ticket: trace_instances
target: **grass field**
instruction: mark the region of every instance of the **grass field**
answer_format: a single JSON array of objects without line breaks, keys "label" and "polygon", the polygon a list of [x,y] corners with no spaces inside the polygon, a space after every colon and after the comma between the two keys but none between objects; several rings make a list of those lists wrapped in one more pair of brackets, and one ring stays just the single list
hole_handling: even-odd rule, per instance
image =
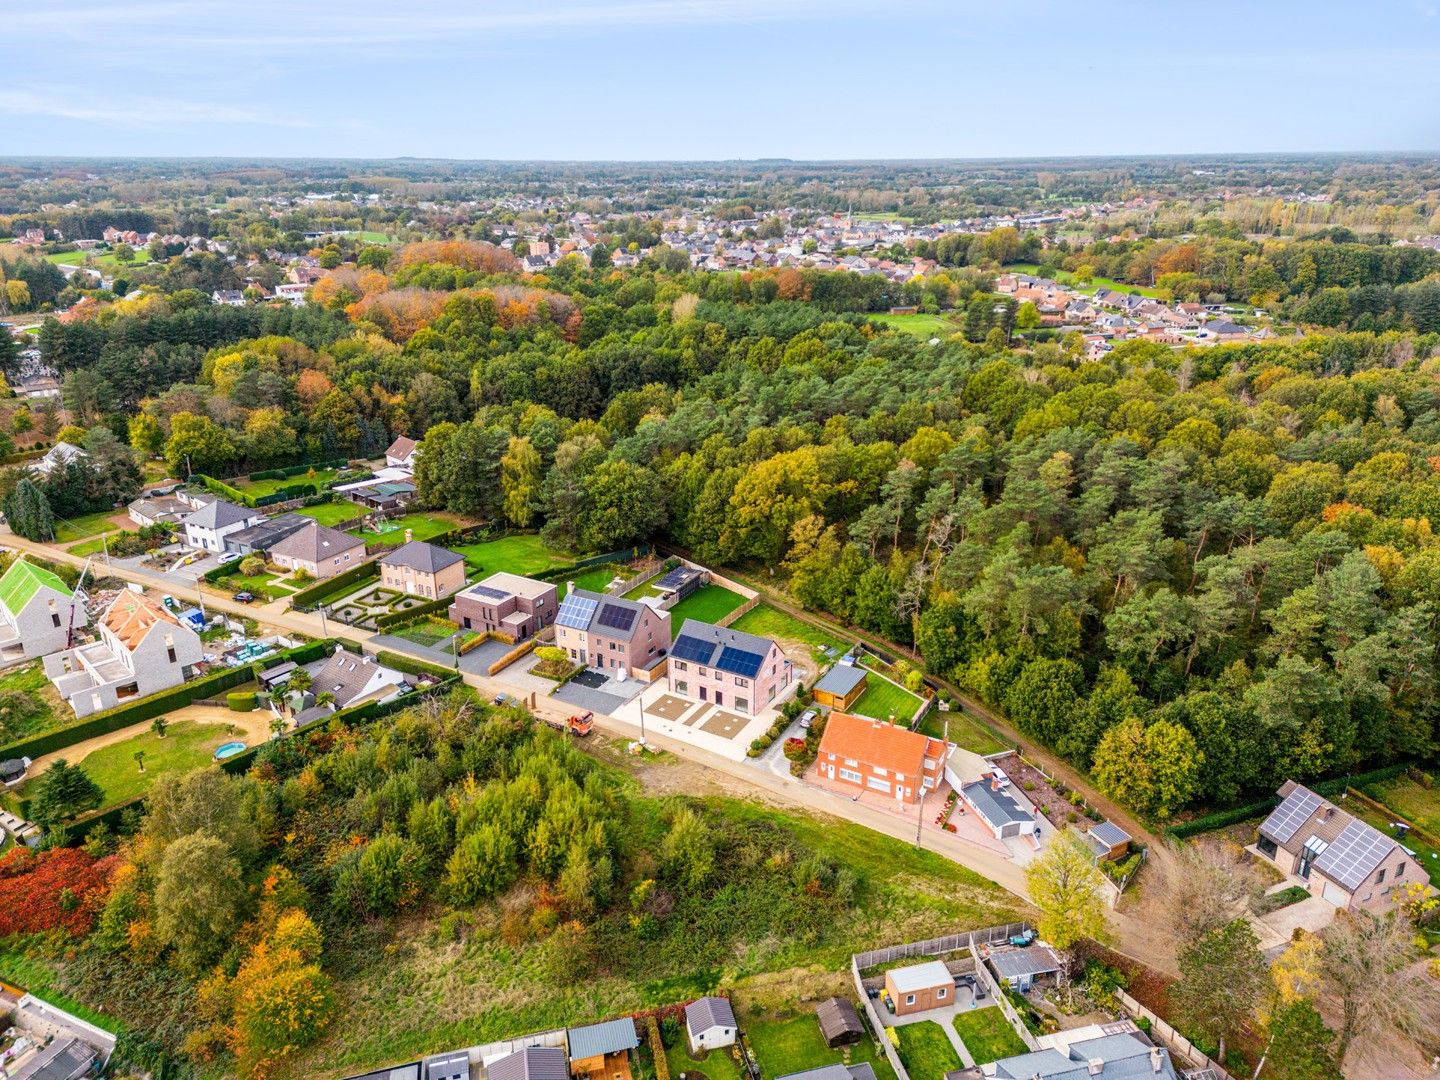
[{"label": "grass field", "polygon": [[943,338],[961,331],[960,326],[944,316],[920,313],[913,314],[871,314],[868,318],[898,330],[904,331],[926,339],[937,337]]},{"label": "grass field", "polygon": [[98,1013],[60,991],[57,985],[54,970],[44,959],[22,949],[23,941],[19,938],[10,938],[0,945],[0,981],[16,986],[106,1031],[117,1033],[123,1030],[113,1017]]},{"label": "grass field", "polygon": [[908,723],[914,716],[922,701],[915,695],[882,677],[874,671],[870,671],[866,689],[853,707],[852,713],[886,721],[892,713],[898,723]]},{"label": "grass field", "polygon": [[303,473],[291,477],[266,479],[251,482],[247,479],[230,481],[231,485],[248,495],[257,498],[262,498],[290,485],[306,483],[314,484],[318,490],[322,489],[324,484],[334,479],[338,474],[338,470],[332,469],[316,470],[313,478]]},{"label": "grass field", "polygon": [[[1400,843],[1406,848],[1414,851],[1416,859],[1427,874],[1431,883],[1440,888],[1440,850],[1416,836],[1415,832],[1409,832]],[[1344,805],[1347,810],[1388,837],[1396,838],[1396,830],[1390,826],[1390,816],[1354,799],[1348,799]]]},{"label": "grass field", "polygon": [[828,632],[761,602],[731,625],[734,629],[783,642],[798,643],[810,646],[812,654],[817,660],[828,660],[827,648],[842,652],[847,648],[847,644]]},{"label": "grass field", "polygon": [[396,544],[403,543],[405,530],[411,530],[413,540],[425,540],[457,529],[461,524],[460,519],[443,513],[426,513],[416,512],[385,521],[380,531],[368,530],[362,526],[349,530],[350,534],[364,539],[368,542],[378,540]]},{"label": "grass field", "polygon": [[343,501],[335,501],[295,509],[294,513],[311,518],[323,525],[334,526],[357,517],[363,512],[364,508],[356,504]]},{"label": "grass field", "polygon": [[784,1076],[838,1063],[853,1064],[869,1061],[879,1080],[893,1080],[895,1074],[883,1052],[877,1050],[872,1040],[867,1037],[857,1044],[844,1050],[829,1048],[826,1044],[811,1006],[807,1003],[802,1005],[800,1015],[788,1018],[744,1021],[744,1029],[764,1076]]},{"label": "grass field", "polygon": [[960,1069],[963,1065],[948,1038],[935,1021],[924,1021],[898,1028],[900,1043],[898,1049],[900,1059],[907,1073],[913,1078],[943,1078],[948,1072]]},{"label": "grass field", "polygon": [[7,710],[0,706],[0,719],[7,721],[1,728],[0,743],[48,731],[71,719],[68,709],[45,674],[41,660],[35,661],[9,671],[0,678],[0,694],[11,692],[22,694],[41,707],[23,721],[16,720],[12,722],[4,714]]},{"label": "grass field", "polygon": [[379,576],[378,563],[372,562],[368,566],[373,567],[373,572],[369,577],[339,585],[332,589],[321,594],[315,602],[321,605],[331,604],[346,596],[359,592],[374,585]]},{"label": "grass field", "polygon": [[487,575],[501,570],[527,576],[567,564],[573,561],[569,555],[547,548],[536,534],[517,534],[493,540],[453,547],[455,551],[464,556],[471,572]]},{"label": "grass field", "polygon": [[[163,740],[149,730],[130,738],[98,749],[88,755],[79,763],[104,793],[103,806],[110,806],[142,794],[164,773],[176,771],[187,771],[211,764],[214,749],[236,737],[240,729],[226,725],[181,721],[170,726]],[[143,750],[145,771],[141,772],[133,755]],[[30,780],[18,789],[22,797],[34,781]]]},{"label": "grass field", "polygon": [[45,260],[56,265],[71,265],[76,266],[83,265],[85,260],[85,251],[76,251],[45,255]]},{"label": "grass field", "polygon": [[682,1032],[673,1046],[667,1048],[666,1056],[671,1076],[678,1079],[683,1073],[688,1077],[702,1073],[709,1080],[746,1080],[746,1074],[731,1055],[731,1048],[719,1048],[711,1050],[701,1059],[692,1058],[689,1053],[686,1036]]},{"label": "grass field", "polygon": [[715,584],[701,587],[671,608],[672,636],[677,636],[686,619],[692,619],[713,624],[745,603],[745,598],[736,592]]},{"label": "grass field", "polygon": [[1440,836],[1440,788],[1426,789],[1406,775],[1367,786],[1362,789],[1364,793],[1391,808],[1402,818],[1434,835]]},{"label": "grass field", "polygon": [[276,580],[284,575],[267,572],[252,576],[236,575],[224,577],[220,581],[213,583],[213,587],[229,595],[242,591],[249,591],[257,595],[274,599],[290,595],[299,590],[299,586]]},{"label": "grass field", "polygon": [[115,531],[119,528],[110,518],[117,512],[113,510],[105,510],[72,518],[55,520],[55,538],[57,543],[66,544],[96,536],[101,533]]},{"label": "grass field", "polygon": [[106,549],[105,533],[101,535],[70,546],[66,549],[70,554],[79,557],[88,557],[102,554]]},{"label": "grass field", "polygon": [[448,643],[460,627],[437,617],[430,617],[409,625],[393,629],[388,632],[414,643],[426,646],[437,646]]},{"label": "grass field", "polygon": [[1012,748],[1001,741],[972,716],[958,709],[943,713],[936,708],[927,713],[920,723],[918,731],[935,738],[944,738],[948,727],[949,741],[980,755],[988,755]]},{"label": "grass field", "polygon": [[[611,563],[586,569],[566,577],[565,581],[573,581],[576,588],[602,593],[616,575],[626,576],[626,569],[619,564]],[[565,582],[557,582],[557,586],[563,597]]]},{"label": "grass field", "polygon": [[1026,1053],[1028,1048],[1011,1026],[998,1007],[986,1007],[955,1015],[952,1020],[954,1028],[978,1066],[1010,1056]]}]

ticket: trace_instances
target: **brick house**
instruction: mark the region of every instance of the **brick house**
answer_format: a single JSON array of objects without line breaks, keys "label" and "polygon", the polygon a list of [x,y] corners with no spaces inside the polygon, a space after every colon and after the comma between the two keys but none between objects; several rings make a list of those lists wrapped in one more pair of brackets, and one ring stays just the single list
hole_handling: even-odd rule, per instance
[{"label": "brick house", "polygon": [[876,792],[908,804],[917,803],[924,791],[937,787],[942,781],[948,756],[946,743],[940,740],[880,721],[841,712],[831,712],[819,747],[816,767],[822,780],[864,791]]},{"label": "brick house", "polygon": [[449,620],[468,630],[503,633],[518,643],[528,639],[554,622],[557,612],[557,587],[553,584],[506,572],[498,572],[455,594],[447,613]]},{"label": "brick house", "polygon": [[706,701],[748,716],[756,715],[783,697],[794,681],[793,666],[773,640],[687,618],[671,648],[667,672],[668,688],[674,694],[694,700]]},{"label": "brick house", "polygon": [[556,620],[556,645],[565,649],[573,660],[612,675],[625,674],[649,677],[669,653],[671,639],[670,614],[651,605],[571,587],[562,602]]},{"label": "brick house", "polygon": [[289,570],[302,570],[317,579],[332,577],[359,564],[365,558],[365,544],[363,540],[320,523],[312,523],[285,537],[269,549],[268,556],[275,564]]},{"label": "brick house", "polygon": [[1312,895],[1317,895],[1344,910],[1382,912],[1392,907],[1397,893],[1411,882],[1429,883],[1427,875],[1400,843],[1292,780],[1278,789],[1282,800],[1259,827],[1256,850],[1288,876],[1300,878]]},{"label": "brick house", "polygon": [[441,547],[421,541],[411,541],[382,556],[379,561],[381,584],[385,587],[428,599],[441,599],[459,591],[465,584],[464,558],[457,553]]}]

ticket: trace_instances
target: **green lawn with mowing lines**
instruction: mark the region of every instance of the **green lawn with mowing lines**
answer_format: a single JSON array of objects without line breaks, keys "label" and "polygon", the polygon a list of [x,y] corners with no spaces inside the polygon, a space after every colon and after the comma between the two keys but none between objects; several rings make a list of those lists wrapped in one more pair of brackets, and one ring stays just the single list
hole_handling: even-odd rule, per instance
[{"label": "green lawn with mowing lines", "polygon": [[710,584],[700,588],[670,609],[672,625],[672,637],[677,636],[686,619],[692,619],[713,624],[746,602],[745,598],[736,592],[715,584]]},{"label": "green lawn with mowing lines", "polygon": [[867,679],[867,688],[852,708],[851,713],[886,721],[893,714],[897,723],[906,724],[913,718],[921,703],[918,697],[870,670]]}]

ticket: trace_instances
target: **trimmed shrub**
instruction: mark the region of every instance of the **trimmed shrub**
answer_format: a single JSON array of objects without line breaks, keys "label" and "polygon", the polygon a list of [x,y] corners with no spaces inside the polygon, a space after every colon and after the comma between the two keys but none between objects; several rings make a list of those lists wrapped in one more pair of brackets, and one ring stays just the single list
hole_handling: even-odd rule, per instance
[{"label": "trimmed shrub", "polygon": [[376,630],[382,630],[405,626],[425,619],[432,615],[447,612],[453,599],[447,598],[427,602],[396,612],[389,612],[375,618]]},{"label": "trimmed shrub", "polygon": [[377,562],[365,562],[294,593],[291,597],[291,609],[303,611],[312,610],[322,598],[343,589],[348,586],[356,585],[379,576],[379,567]]},{"label": "trimmed shrub", "polygon": [[249,712],[254,711],[257,705],[257,694],[251,690],[247,692],[232,692],[227,695],[227,704],[232,711],[241,712]]}]

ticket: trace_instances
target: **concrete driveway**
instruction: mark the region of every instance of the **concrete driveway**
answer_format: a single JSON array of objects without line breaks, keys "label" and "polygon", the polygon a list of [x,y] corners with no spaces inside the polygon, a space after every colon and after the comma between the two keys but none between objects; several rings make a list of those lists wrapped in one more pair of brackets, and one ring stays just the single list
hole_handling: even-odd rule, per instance
[{"label": "concrete driveway", "polygon": [[1255,916],[1252,921],[1263,951],[1281,950],[1290,944],[1295,930],[1300,929],[1315,933],[1327,928],[1335,917],[1338,908],[1318,895],[1310,897],[1262,916]]}]

